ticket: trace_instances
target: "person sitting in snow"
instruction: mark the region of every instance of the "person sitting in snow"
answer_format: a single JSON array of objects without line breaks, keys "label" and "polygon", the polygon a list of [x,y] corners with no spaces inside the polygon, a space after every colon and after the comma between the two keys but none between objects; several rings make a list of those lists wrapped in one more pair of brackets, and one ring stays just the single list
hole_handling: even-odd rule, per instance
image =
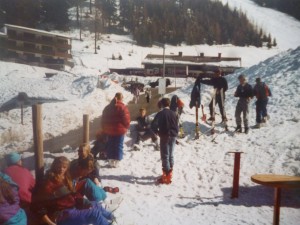
[{"label": "person sitting in snow", "polygon": [[91,149],[91,153],[92,153],[95,159],[106,160],[107,158],[107,151],[106,147],[108,138],[106,134],[104,132],[100,131],[98,131],[96,135],[96,140],[95,140],[93,148]]},{"label": "person sitting in snow", "polygon": [[137,119],[136,132],[137,130],[137,140],[135,146],[134,144],[134,149],[135,147],[138,151],[141,147],[140,144],[141,140],[143,142],[151,138],[153,140],[151,141],[155,143],[155,149],[158,150],[159,150],[159,148],[158,139],[156,135],[153,131],[152,132],[150,119],[147,115],[146,117],[147,112],[145,108],[142,108],[138,111],[140,112],[140,116]]},{"label": "person sitting in snow", "polygon": [[249,104],[252,97],[253,99],[253,92],[252,87],[249,83],[248,85],[245,75],[241,74],[242,75],[239,75],[238,79],[240,83],[237,88],[235,93],[234,96],[239,98],[236,108],[235,115],[237,127],[236,128],[236,132],[242,132],[242,130],[241,123],[242,125],[241,113],[243,113],[243,120],[245,129],[245,133],[248,134],[249,130],[249,123],[248,125],[249,117]]},{"label": "person sitting in snow", "polygon": [[20,206],[28,213],[31,202],[32,192],[35,186],[35,180],[33,176],[30,171],[26,168],[22,166],[22,162],[21,155],[18,153],[14,152],[9,154],[4,158],[6,158],[6,162],[8,166],[5,170],[4,172],[19,186]]},{"label": "person sitting in snow", "polygon": [[41,221],[49,225],[53,225],[57,224],[62,225],[70,225],[68,224],[77,225],[90,224],[109,225],[114,220],[114,216],[103,208],[101,204],[96,201],[91,202],[84,198],[80,194],[76,193],[72,180],[69,173],[69,168],[70,162],[66,157],[62,156],[55,158],[51,166],[37,192],[32,206],[33,210],[37,215]]},{"label": "person sitting in snow", "polygon": [[116,93],[115,97],[108,106],[104,108],[101,121],[102,125],[102,131],[108,136],[107,147],[107,157],[109,161],[110,166],[114,168],[118,166],[118,164],[123,158],[123,148],[124,136],[128,129],[130,125],[130,114],[127,107],[123,102],[123,97],[122,93]]},{"label": "person sitting in snow", "polygon": [[20,209],[19,189],[18,185],[12,181],[10,177],[5,174],[0,172],[0,224],[7,225],[27,225],[27,217],[25,212],[21,207]]},{"label": "person sitting in snow", "polygon": [[255,128],[260,128],[263,122],[264,124],[269,118],[269,116],[267,112],[267,106],[269,98],[270,97],[272,96],[271,90],[270,89],[265,83],[261,81],[261,78],[257,78],[256,80],[256,84],[254,87],[253,91],[254,97],[255,95],[257,99],[256,104],[256,124]]},{"label": "person sitting in snow", "polygon": [[[212,97],[215,98],[215,104],[218,104],[222,118],[222,122],[226,122],[227,120],[225,110],[225,106],[223,105],[225,102],[225,93],[228,89],[228,85],[227,80],[222,76],[222,72],[219,68],[216,72],[214,77],[210,78],[207,78],[203,79],[202,76],[199,80],[200,83],[208,85],[213,86],[216,91],[215,96]],[[213,99],[212,99],[209,105],[210,113],[210,118],[207,120],[215,121],[213,109],[214,109],[213,104]],[[224,91],[223,92],[223,93],[220,92]],[[223,95],[223,100],[222,98]]]},{"label": "person sitting in snow", "polygon": [[171,184],[172,180],[174,161],[174,151],[176,140],[178,133],[178,128],[177,117],[174,112],[170,110],[170,101],[168,98],[164,98],[159,102],[163,109],[157,113],[154,119],[151,124],[152,130],[159,135],[160,139],[160,149],[162,164],[163,175],[158,180],[159,183],[164,184]]},{"label": "person sitting in snow", "polygon": [[83,161],[88,161],[92,162],[93,166],[91,171],[87,174],[86,174],[85,178],[88,178],[93,181],[96,185],[100,186],[101,184],[100,182],[101,180],[99,172],[99,168],[100,169],[96,161],[91,153],[90,146],[88,143],[85,143],[81,144],[78,150],[78,159],[73,160],[70,165],[70,170],[71,174],[77,173],[79,165],[86,162]]}]

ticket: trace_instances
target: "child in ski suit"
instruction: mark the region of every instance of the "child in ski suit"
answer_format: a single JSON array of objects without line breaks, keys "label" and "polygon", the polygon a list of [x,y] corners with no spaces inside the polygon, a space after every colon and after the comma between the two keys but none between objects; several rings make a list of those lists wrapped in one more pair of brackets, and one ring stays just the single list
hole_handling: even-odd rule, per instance
[{"label": "child in ski suit", "polygon": [[155,147],[158,151],[159,149],[158,139],[156,135],[153,131],[152,132],[150,120],[148,116],[146,116],[147,111],[146,110],[145,108],[141,108],[140,111],[140,115],[137,119],[138,124],[136,125],[137,137],[136,147],[140,148],[139,143],[140,145],[140,141],[145,141],[151,138],[152,140],[155,144]]},{"label": "child in ski suit", "polygon": [[237,127],[236,128],[236,132],[242,132],[242,128],[241,126],[242,122],[241,115],[243,112],[243,120],[245,129],[245,133],[248,134],[249,130],[248,117],[249,119],[249,105],[250,101],[253,96],[252,86],[251,85],[247,83],[245,75],[241,74],[238,78],[238,79],[240,83],[237,88],[235,93],[234,96],[239,98],[236,108],[235,115]]},{"label": "child in ski suit", "polygon": [[163,173],[162,177],[158,181],[159,183],[164,184],[171,184],[172,180],[174,161],[174,151],[176,140],[178,133],[178,129],[177,118],[175,113],[169,109],[170,105],[170,100],[167,98],[163,98],[160,102],[163,109],[157,113],[151,125],[152,130],[160,136],[160,148],[162,164]]}]

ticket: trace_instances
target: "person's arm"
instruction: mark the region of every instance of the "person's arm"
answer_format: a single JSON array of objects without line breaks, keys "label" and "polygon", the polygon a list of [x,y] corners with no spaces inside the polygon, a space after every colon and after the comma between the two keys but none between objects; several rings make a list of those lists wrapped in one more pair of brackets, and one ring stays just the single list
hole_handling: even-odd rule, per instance
[{"label": "person's arm", "polygon": [[213,79],[209,78],[205,79],[199,79],[199,83],[209,85],[210,86],[214,86],[214,84]]},{"label": "person's arm", "polygon": [[124,105],[123,107],[122,120],[124,126],[128,129],[130,125],[130,114],[128,108]]},{"label": "person's arm", "polygon": [[151,124],[151,128],[155,134],[157,134],[159,130],[159,125],[158,127],[159,119],[159,113],[157,113],[154,119]]},{"label": "person's arm", "polygon": [[239,86],[238,86],[234,94],[235,97],[239,97],[239,93],[240,95],[239,90]]},{"label": "person's arm", "polygon": [[267,86],[270,98],[271,96],[272,98],[272,94],[270,88]]},{"label": "person's arm", "polygon": [[56,223],[55,223],[49,218],[47,214],[45,214],[42,218],[43,222],[47,223],[49,225],[56,225]]},{"label": "person's arm", "polygon": [[225,77],[223,77],[224,81],[223,91],[226,92],[228,89],[228,83]]}]

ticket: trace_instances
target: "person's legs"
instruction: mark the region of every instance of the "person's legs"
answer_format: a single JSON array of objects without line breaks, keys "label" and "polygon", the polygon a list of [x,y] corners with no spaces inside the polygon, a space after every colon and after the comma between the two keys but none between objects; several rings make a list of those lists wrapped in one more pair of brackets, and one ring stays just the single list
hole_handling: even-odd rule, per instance
[{"label": "person's legs", "polygon": [[267,115],[267,109],[268,99],[266,99],[262,101],[262,116],[263,118],[267,117],[268,113]]},{"label": "person's legs", "polygon": [[119,135],[121,136],[109,136],[107,144],[107,153],[108,159],[117,160],[122,160],[123,158],[123,149],[124,135]]},{"label": "person's legs", "polygon": [[62,215],[58,218],[57,225],[80,225],[84,224],[103,225],[109,225],[108,219],[104,217],[102,210],[97,207],[92,207],[92,208],[80,210],[76,209],[63,210]]},{"label": "person's legs", "polygon": [[170,169],[170,163],[169,156],[170,158],[169,147],[169,137],[161,137],[160,140],[160,148],[162,164],[162,168],[165,173],[167,173]]},{"label": "person's legs", "polygon": [[107,196],[105,191],[94,183],[94,182],[89,179],[86,179],[85,184],[83,187],[82,193],[86,196],[89,201],[93,201],[97,202],[105,200]]},{"label": "person's legs", "polygon": [[224,115],[226,115],[224,113],[223,102],[221,98],[221,96],[222,95],[218,94],[216,96],[216,104],[218,104],[220,112],[222,119],[223,121],[225,119]]},{"label": "person's legs", "polygon": [[242,121],[241,120],[241,114],[242,110],[241,101],[239,100],[237,104],[235,112],[235,116],[237,127],[238,128],[242,127],[241,126]]},{"label": "person's legs", "polygon": [[21,207],[16,214],[7,221],[2,224],[4,225],[27,225],[27,217],[25,212]]},{"label": "person's legs", "polygon": [[176,137],[170,137],[168,142],[169,156],[169,160],[170,170],[173,169],[174,163],[174,152],[176,141]]},{"label": "person's legs", "polygon": [[243,119],[245,128],[248,128],[249,126],[249,104],[247,101],[243,106]]},{"label": "person's legs", "polygon": [[211,118],[214,119],[213,116],[214,118],[213,107],[214,109],[213,104],[213,99],[212,99],[209,105],[210,115]]},{"label": "person's legs", "polygon": [[256,120],[257,124],[260,124],[262,119],[262,108],[261,104],[262,105],[260,100],[257,100],[256,105]]}]

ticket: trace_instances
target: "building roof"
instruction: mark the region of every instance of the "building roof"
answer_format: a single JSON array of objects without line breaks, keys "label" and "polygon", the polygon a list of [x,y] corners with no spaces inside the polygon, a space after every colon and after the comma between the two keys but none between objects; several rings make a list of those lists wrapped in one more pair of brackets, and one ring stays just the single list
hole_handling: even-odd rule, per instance
[{"label": "building roof", "polygon": [[[223,57],[215,56],[217,57],[210,56],[206,56],[202,55],[198,56],[183,56],[181,52],[180,54],[176,55],[166,55],[165,58],[165,64],[174,65],[174,64],[179,65],[203,65],[203,64],[227,67],[239,67],[241,60],[241,58],[237,57]],[[144,60],[143,60],[142,64],[162,64],[163,62],[163,55],[160,55],[148,54]]]},{"label": "building roof", "polygon": [[6,24],[4,25],[8,28],[12,28],[25,31],[34,32],[42,34],[48,36],[62,37],[63,38],[71,39],[72,38],[66,35],[63,35],[58,33],[45,31],[44,30],[36,29],[20,26],[8,24]]}]

